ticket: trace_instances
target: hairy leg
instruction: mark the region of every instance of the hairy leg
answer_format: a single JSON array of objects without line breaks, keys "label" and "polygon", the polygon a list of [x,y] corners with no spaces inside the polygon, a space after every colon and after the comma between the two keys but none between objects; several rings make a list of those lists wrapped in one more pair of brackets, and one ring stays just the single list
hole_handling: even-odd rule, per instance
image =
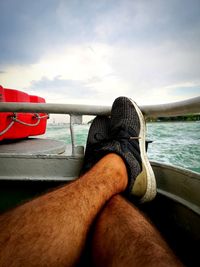
[{"label": "hairy leg", "polygon": [[138,210],[138,209],[125,200],[119,195],[117,195],[112,197],[101,213],[97,221],[92,242],[92,255],[95,266],[108,266],[123,267],[127,266],[131,267],[134,266],[138,267],[143,266],[147,267],[158,266],[182,266],[158,232]]},{"label": "hairy leg", "polygon": [[72,266],[76,264],[83,250],[89,228],[97,214],[105,203],[115,194],[122,191],[126,188],[128,179],[126,168],[121,158],[114,154],[109,154],[102,159],[86,174],[79,179],[72,183],[33,200],[19,207],[0,216],[0,266],[21,266],[19,267],[28,266]]}]

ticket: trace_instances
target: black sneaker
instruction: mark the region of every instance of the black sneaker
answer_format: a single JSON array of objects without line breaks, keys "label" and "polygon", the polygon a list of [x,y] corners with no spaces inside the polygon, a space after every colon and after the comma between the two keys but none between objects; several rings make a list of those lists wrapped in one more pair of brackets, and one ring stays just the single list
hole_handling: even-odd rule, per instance
[{"label": "black sneaker", "polygon": [[128,172],[129,179],[128,190],[131,195],[137,196],[140,200],[140,202],[146,202],[151,200],[155,197],[156,193],[156,183],[154,174],[151,166],[149,161],[147,157],[145,141],[145,121],[142,113],[136,103],[129,99],[125,97],[118,97],[114,102],[112,107],[111,116],[111,132],[110,137],[114,140],[112,144],[108,150],[114,152],[113,150],[123,158],[127,168]]},{"label": "black sneaker", "polygon": [[97,116],[93,121],[89,129],[87,141],[86,148],[83,165],[81,172],[81,176],[82,175],[88,171],[106,154],[105,152],[101,150],[103,146],[107,145],[109,139],[110,125],[110,120],[111,119],[106,116]]}]

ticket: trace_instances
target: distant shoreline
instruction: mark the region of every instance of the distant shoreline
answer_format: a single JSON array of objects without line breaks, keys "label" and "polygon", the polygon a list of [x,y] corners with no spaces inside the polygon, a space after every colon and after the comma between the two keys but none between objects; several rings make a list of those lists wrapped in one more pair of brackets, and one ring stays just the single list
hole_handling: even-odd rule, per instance
[{"label": "distant shoreline", "polygon": [[198,115],[190,115],[182,116],[166,117],[159,117],[155,118],[151,117],[146,119],[147,122],[189,122],[200,121],[200,114],[196,114]]},{"label": "distant shoreline", "polygon": [[156,123],[154,124],[159,123],[196,123],[194,122],[199,123],[200,123],[199,119],[198,121],[172,121],[168,120],[170,121],[146,121],[146,123],[152,123],[152,124]]}]

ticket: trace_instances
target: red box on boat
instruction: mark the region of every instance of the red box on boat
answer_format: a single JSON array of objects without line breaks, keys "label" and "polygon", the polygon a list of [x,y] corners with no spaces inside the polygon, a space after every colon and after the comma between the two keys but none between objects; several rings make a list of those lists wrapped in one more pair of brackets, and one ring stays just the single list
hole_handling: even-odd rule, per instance
[{"label": "red box on boat", "polygon": [[[28,136],[32,136],[44,134],[46,130],[47,116],[43,112],[42,114],[26,113],[0,112],[0,140],[11,139],[16,139],[27,138]],[[30,95],[24,92],[17,90],[12,89],[4,88],[0,85],[0,102],[15,102],[38,103],[45,103],[45,99],[40,97]]]}]

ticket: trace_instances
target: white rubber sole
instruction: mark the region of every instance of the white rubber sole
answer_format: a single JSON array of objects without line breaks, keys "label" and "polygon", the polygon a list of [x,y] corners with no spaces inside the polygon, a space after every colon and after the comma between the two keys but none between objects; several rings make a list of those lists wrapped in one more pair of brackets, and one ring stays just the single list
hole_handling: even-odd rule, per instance
[{"label": "white rubber sole", "polygon": [[139,197],[141,203],[147,202],[152,200],[156,195],[156,182],[154,173],[147,156],[145,145],[145,138],[146,132],[145,121],[143,115],[141,111],[135,102],[130,99],[129,100],[131,101],[135,108],[139,118],[140,122],[140,123],[139,144],[142,162],[142,172],[137,176],[133,187],[131,191],[131,193],[135,196]]}]

